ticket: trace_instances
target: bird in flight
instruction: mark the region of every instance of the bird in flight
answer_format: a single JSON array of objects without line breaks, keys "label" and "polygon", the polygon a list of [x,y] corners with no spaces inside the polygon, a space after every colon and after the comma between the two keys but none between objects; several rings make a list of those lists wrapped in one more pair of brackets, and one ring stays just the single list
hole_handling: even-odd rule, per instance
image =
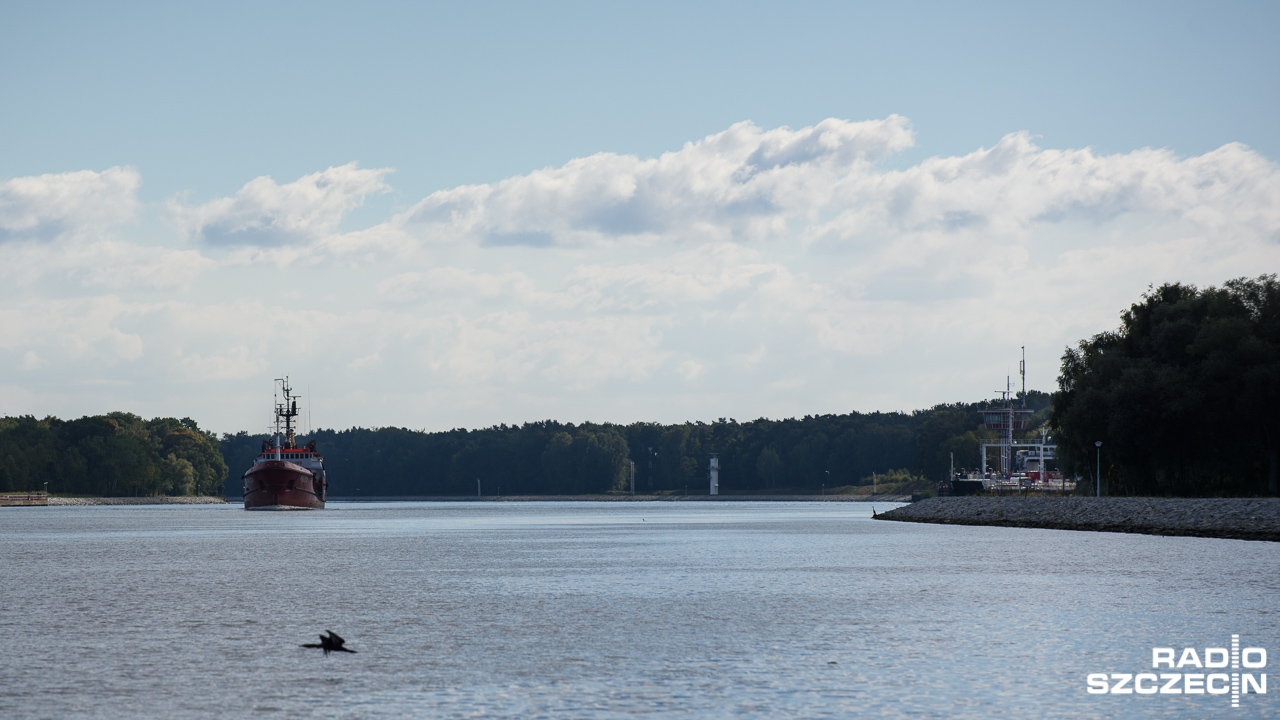
[{"label": "bird in flight", "polygon": [[323,650],[326,656],[331,652],[341,652],[356,653],[356,651],[343,646],[345,642],[343,638],[330,630],[326,630],[327,635],[319,635],[320,643],[312,643],[304,644],[300,647],[309,648],[318,648]]}]

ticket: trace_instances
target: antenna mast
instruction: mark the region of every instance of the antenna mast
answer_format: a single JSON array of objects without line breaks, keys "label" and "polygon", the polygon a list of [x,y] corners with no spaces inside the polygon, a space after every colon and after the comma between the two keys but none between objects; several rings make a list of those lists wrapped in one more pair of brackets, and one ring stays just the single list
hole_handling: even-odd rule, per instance
[{"label": "antenna mast", "polygon": [[1007,477],[1011,471],[1014,413],[1011,401],[1011,379],[1007,374],[1006,381],[1006,389],[1004,393],[1004,406],[1007,416],[1001,430],[1001,474]]},{"label": "antenna mast", "polygon": [[[274,379],[281,384],[280,390],[284,400],[280,403],[280,396],[273,393],[275,399],[275,431],[281,447],[290,448],[296,447],[296,440],[293,419],[298,415],[297,400],[299,396],[292,395],[287,374],[285,377]],[[284,438],[279,438],[281,432],[280,427],[282,419],[284,423]]]},{"label": "antenna mast", "polygon": [[1022,382],[1022,408],[1026,408],[1027,395],[1026,382],[1025,346],[1022,346],[1022,358],[1020,362],[1020,371]]}]

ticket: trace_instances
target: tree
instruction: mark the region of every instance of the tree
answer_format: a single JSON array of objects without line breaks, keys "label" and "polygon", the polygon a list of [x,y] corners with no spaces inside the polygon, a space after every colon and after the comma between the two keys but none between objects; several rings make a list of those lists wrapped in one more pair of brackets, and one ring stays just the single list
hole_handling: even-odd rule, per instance
[{"label": "tree", "polygon": [[1273,274],[1232,281],[1220,288],[1201,289],[1177,283],[1153,288],[1121,315],[1120,328],[1097,335],[1065,353],[1050,423],[1057,428],[1060,455],[1066,467],[1088,471],[1095,459],[1094,441],[1103,440],[1104,474],[1121,494],[1224,495],[1277,493],[1279,427],[1276,410],[1280,395],[1280,288]]},{"label": "tree", "polygon": [[766,488],[776,488],[778,476],[782,467],[782,461],[773,445],[769,445],[761,451],[756,463],[756,469],[757,475]]}]

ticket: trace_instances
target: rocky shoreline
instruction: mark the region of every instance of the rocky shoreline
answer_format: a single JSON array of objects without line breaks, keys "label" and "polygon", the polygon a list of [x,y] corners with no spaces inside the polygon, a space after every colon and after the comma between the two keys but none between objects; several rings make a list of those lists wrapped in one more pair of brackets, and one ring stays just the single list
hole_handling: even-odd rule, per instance
[{"label": "rocky shoreline", "polygon": [[328,502],[866,502],[899,503],[911,502],[911,495],[867,495],[847,494],[813,495],[641,495],[616,494],[596,494],[592,495],[545,495],[457,496],[330,496]]},{"label": "rocky shoreline", "polygon": [[1078,497],[979,497],[942,497],[925,500],[877,515],[877,519],[927,523],[1078,530],[1269,541],[1280,541],[1280,498],[1100,498]]},{"label": "rocky shoreline", "polygon": [[227,502],[225,498],[208,496],[160,496],[156,497],[103,497],[93,498],[71,497],[48,497],[48,506],[97,506],[178,504],[176,505],[199,504],[223,504]]}]

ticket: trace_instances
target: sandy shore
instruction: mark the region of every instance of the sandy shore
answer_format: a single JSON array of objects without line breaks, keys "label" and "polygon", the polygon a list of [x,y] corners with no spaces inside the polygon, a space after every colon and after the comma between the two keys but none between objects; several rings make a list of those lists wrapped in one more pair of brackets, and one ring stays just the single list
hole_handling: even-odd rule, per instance
[{"label": "sandy shore", "polygon": [[1116,498],[1056,497],[946,497],[925,500],[878,515],[878,519],[912,522],[1079,530],[1273,541],[1280,541],[1280,498]]}]

